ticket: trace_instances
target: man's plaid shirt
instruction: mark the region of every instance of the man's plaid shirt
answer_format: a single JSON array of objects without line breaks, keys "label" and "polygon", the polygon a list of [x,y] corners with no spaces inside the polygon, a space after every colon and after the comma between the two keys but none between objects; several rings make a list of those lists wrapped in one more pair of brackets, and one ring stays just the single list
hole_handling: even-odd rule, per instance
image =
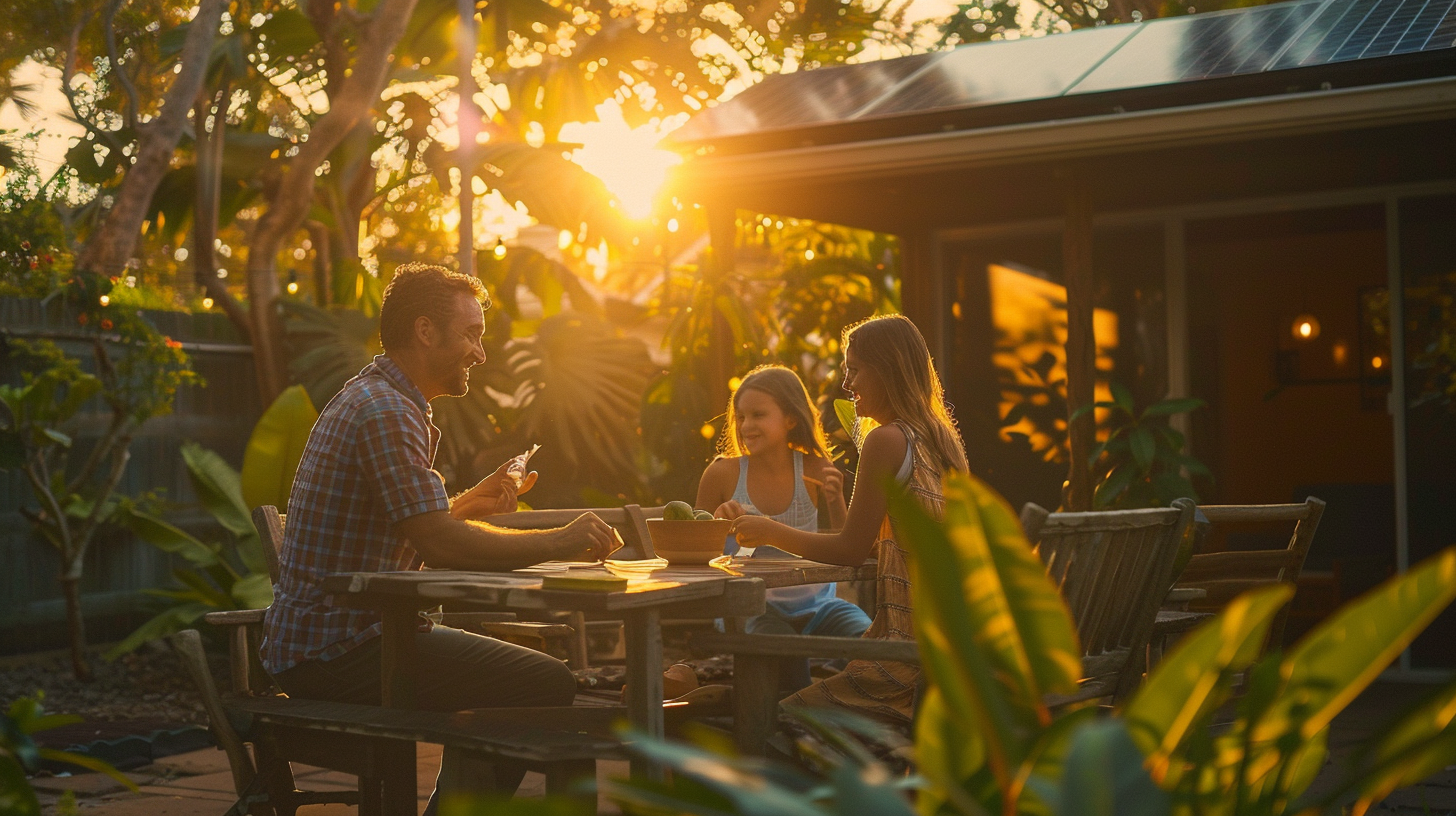
[{"label": "man's plaid shirt", "polygon": [[413,515],[450,508],[443,480],[431,467],[439,438],[427,400],[392,360],[382,354],[348,382],[323,410],[308,439],[290,495],[274,603],[266,612],[262,659],[269,672],[278,673],[311,658],[330,660],[380,634],[379,615],[338,605],[318,585],[331,573],[414,570],[422,564],[417,552],[393,532],[395,524]]}]

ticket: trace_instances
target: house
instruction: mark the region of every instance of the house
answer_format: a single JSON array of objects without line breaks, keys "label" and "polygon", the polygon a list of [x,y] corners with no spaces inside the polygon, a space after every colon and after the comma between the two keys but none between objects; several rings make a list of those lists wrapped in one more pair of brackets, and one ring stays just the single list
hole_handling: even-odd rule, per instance
[{"label": "house", "polygon": [[[1208,407],[1174,419],[1215,478],[1199,483],[1205,502],[1283,503],[1314,494],[1330,502],[1309,567],[1336,571],[1345,598],[1456,541],[1456,226],[1456,3],[1451,0],[1296,0],[1263,6],[1125,24],[775,76],[693,119],[670,138],[687,157],[676,182],[685,195],[708,206],[718,246],[732,237],[736,213],[812,219],[895,234],[901,242],[903,306],[932,343],[975,469],[1012,500],[1058,505],[1068,455],[1064,379],[1079,405],[1114,381],[1126,385],[1143,405],[1167,396],[1200,396]],[[1402,660],[1406,671],[1456,667],[1456,613],[1447,612]]]}]

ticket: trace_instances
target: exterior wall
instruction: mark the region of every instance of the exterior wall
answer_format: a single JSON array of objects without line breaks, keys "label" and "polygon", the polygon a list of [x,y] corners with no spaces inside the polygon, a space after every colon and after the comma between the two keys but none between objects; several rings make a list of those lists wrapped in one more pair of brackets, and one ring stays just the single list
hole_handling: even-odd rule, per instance
[{"label": "exterior wall", "polygon": [[[160,331],[184,343],[206,384],[180,392],[173,414],[148,421],[132,444],[130,461],[119,492],[132,494],[161,489],[169,502],[184,505],[196,501],[179,454],[182,443],[192,440],[219,452],[235,467],[240,466],[243,448],[260,411],[249,346],[241,345],[227,320],[222,315],[149,312],[147,316]],[[33,532],[17,508],[33,505],[33,499],[21,473],[0,470],[0,565],[0,655],[64,646],[64,609],[56,580],[60,560],[54,550]],[[122,531],[99,532],[87,558],[82,589],[90,642],[119,639],[149,616],[142,589],[170,584],[171,557]],[[20,333],[30,330],[64,331],[75,324],[36,301],[0,297],[0,327]],[[83,446],[99,437],[106,416],[98,411],[83,415],[76,444]],[[209,532],[209,517],[199,510],[171,516],[197,535]],[[18,376],[13,367],[0,356],[0,380],[15,381]],[[81,345],[62,343],[63,348],[88,361]]]}]

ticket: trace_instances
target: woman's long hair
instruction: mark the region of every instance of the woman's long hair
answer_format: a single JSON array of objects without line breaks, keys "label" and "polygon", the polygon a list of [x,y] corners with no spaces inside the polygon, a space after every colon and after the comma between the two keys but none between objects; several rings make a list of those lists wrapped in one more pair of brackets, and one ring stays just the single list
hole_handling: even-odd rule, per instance
[{"label": "woman's long hair", "polygon": [[728,457],[746,456],[748,452],[737,433],[738,397],[747,390],[758,390],[773,399],[785,416],[796,423],[787,436],[790,447],[809,455],[816,455],[832,461],[828,448],[828,441],[821,424],[820,415],[803,383],[795,372],[781,365],[763,365],[754,369],[744,377],[730,399],[723,434],[718,447],[719,456]]},{"label": "woman's long hair", "polygon": [[945,400],[943,386],[934,368],[928,348],[920,332],[908,318],[899,314],[866,319],[845,329],[842,344],[847,353],[852,347],[860,365],[873,370],[882,383],[890,409],[914,432],[917,461],[930,466],[937,493],[940,481],[948,471],[968,472],[968,460],[952,414]]}]

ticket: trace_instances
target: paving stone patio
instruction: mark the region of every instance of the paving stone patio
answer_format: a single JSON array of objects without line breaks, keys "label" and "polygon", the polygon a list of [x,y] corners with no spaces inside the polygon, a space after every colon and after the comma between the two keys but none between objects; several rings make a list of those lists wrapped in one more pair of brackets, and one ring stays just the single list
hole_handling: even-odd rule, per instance
[{"label": "paving stone patio", "polygon": [[[221,816],[235,799],[225,756],[220,750],[210,748],[165,758],[127,775],[140,789],[132,793],[110,778],[95,774],[38,778],[33,781],[47,813],[52,815],[63,792],[73,791],[79,811],[86,816]],[[1381,682],[1372,686],[1335,721],[1331,735],[1331,760],[1316,788],[1329,783],[1331,771],[1348,755],[1350,749],[1432,688],[1428,685]],[[1381,816],[1456,816],[1456,766],[1450,767],[1421,785],[1398,791],[1369,813]],[[295,776],[302,790],[348,790],[354,786],[353,776],[314,767],[294,765]],[[423,811],[439,768],[440,747],[422,744],[418,751],[419,809]],[[300,808],[300,816],[353,816],[357,808],[341,805],[317,805]],[[517,796],[536,797],[544,796],[544,777],[529,773]],[[626,775],[626,762],[601,762],[598,773],[604,777]],[[603,801],[598,804],[602,814],[620,812],[613,804]]]}]

